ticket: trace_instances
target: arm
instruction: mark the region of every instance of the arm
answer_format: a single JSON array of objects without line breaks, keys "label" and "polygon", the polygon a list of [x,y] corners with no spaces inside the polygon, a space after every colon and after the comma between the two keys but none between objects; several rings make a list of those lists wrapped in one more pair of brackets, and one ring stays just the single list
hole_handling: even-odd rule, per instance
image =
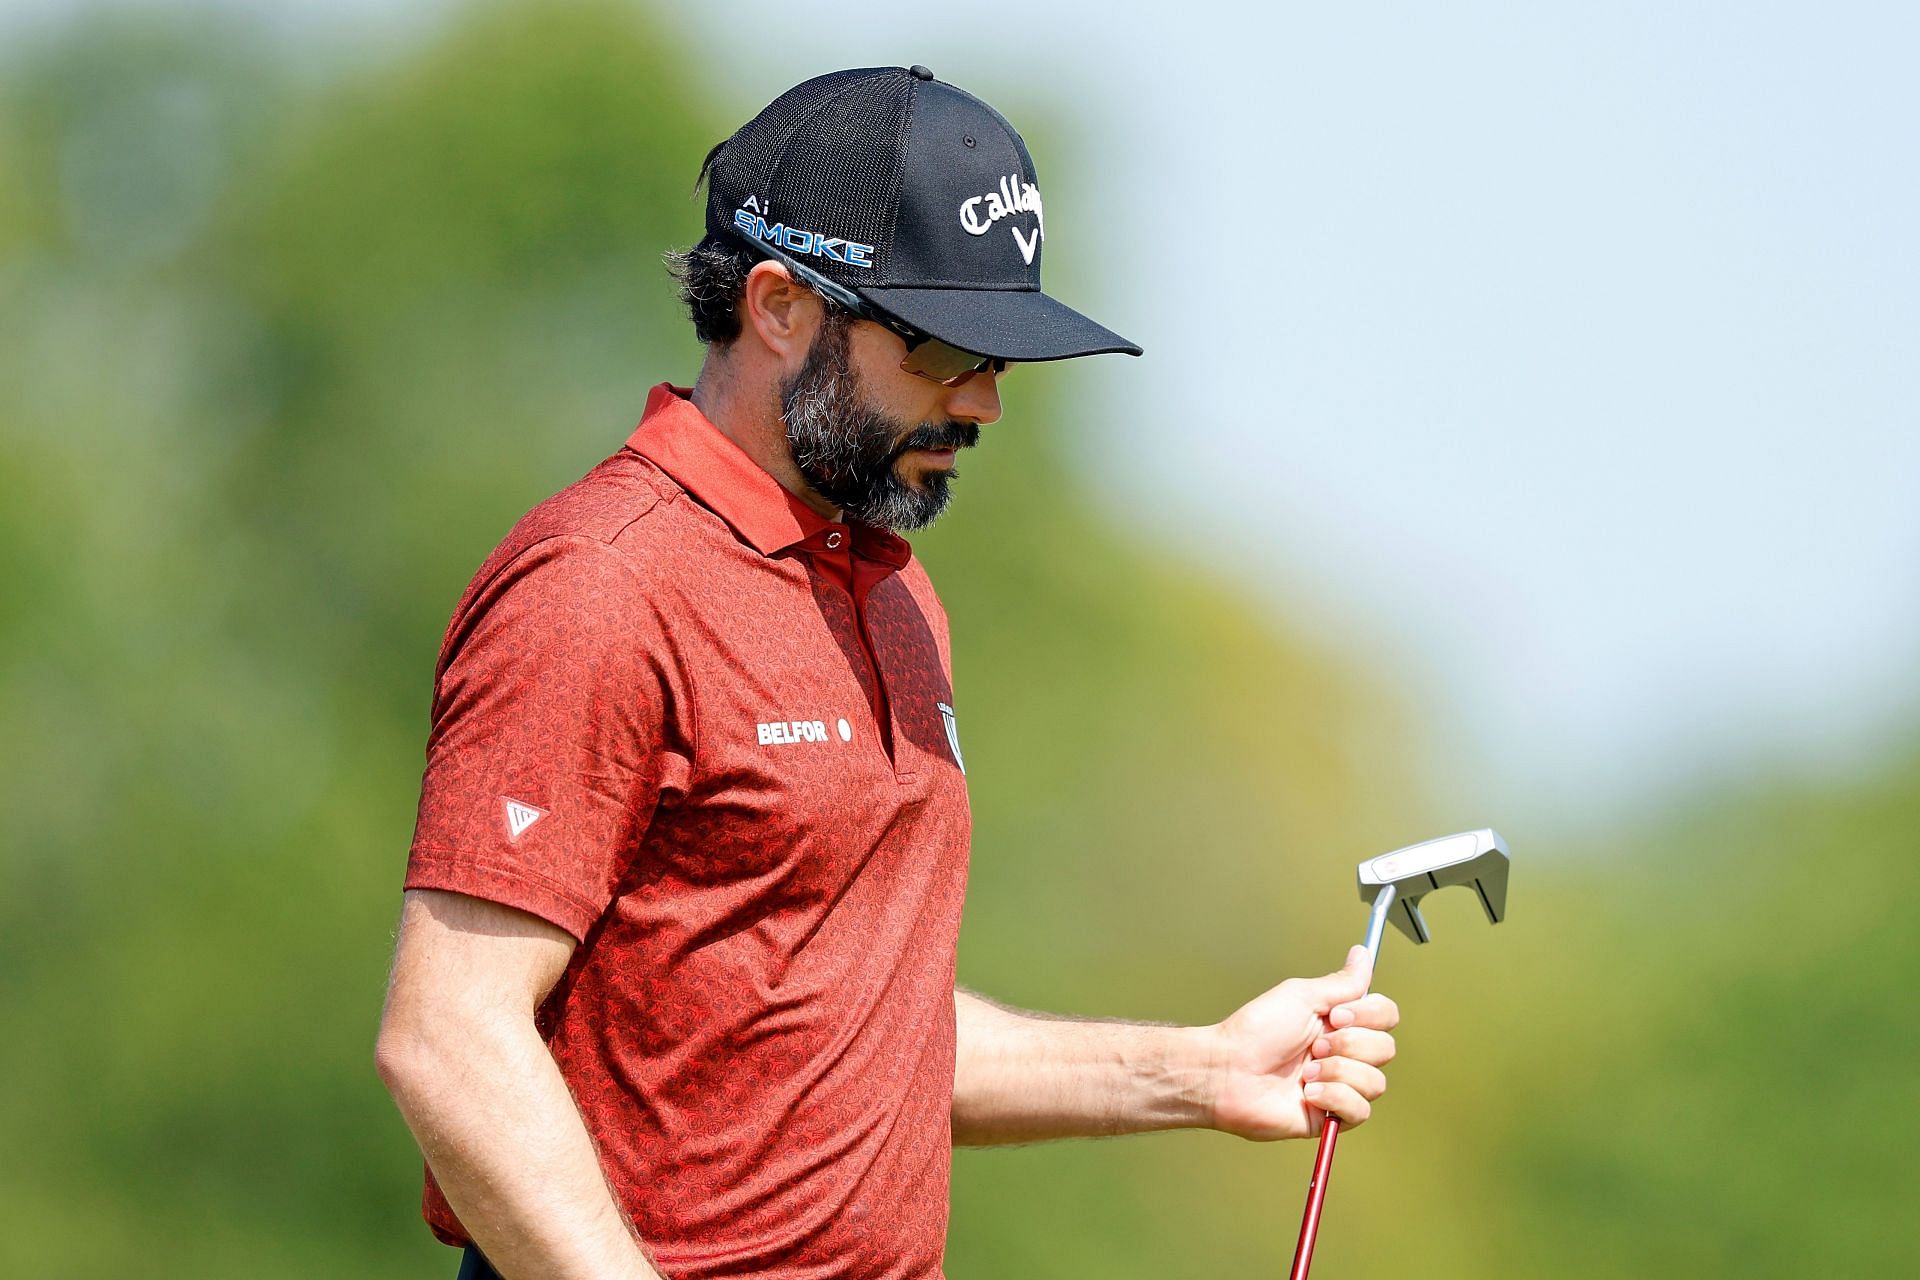
[{"label": "arm", "polygon": [[957,1043],[952,1123],[954,1145],[994,1145],[1199,1126],[1206,1123],[1215,1046],[1207,1029],[1150,1024],[1076,1020],[1015,1010],[958,988],[955,992]]},{"label": "arm", "polygon": [[1198,1027],[1070,1020],[1012,1010],[965,991],[955,990],[957,1043],[952,1125],[955,1145],[983,1145],[1203,1126],[1259,1140],[1313,1135],[1327,1111],[1349,1126],[1363,1123],[1386,1084],[1381,1068],[1392,1056],[1397,1009],[1385,995],[1368,995],[1365,949],[1356,948],[1342,970],[1322,978],[1288,980],[1252,1001],[1218,1025]]},{"label": "arm", "polygon": [[518,1280],[659,1280],[604,1180],[592,1142],[534,1022],[535,1010],[567,965],[575,940],[558,926],[512,908],[454,893],[418,889],[407,893],[376,1054],[378,1067],[449,1203],[497,1270]]}]

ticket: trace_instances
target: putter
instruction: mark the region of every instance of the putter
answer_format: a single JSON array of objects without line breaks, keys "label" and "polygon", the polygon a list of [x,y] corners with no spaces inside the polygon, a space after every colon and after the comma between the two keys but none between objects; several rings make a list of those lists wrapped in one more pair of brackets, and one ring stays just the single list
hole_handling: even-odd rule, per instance
[{"label": "putter", "polygon": [[[1378,954],[1385,923],[1389,919],[1417,945],[1429,942],[1431,934],[1417,906],[1426,893],[1452,885],[1470,885],[1476,892],[1491,924],[1505,919],[1509,863],[1508,847],[1498,833],[1489,828],[1430,840],[1361,862],[1357,871],[1360,898],[1372,907],[1364,941],[1371,967]],[[1325,1116],[1289,1280],[1307,1280],[1340,1126],[1331,1113]]]}]

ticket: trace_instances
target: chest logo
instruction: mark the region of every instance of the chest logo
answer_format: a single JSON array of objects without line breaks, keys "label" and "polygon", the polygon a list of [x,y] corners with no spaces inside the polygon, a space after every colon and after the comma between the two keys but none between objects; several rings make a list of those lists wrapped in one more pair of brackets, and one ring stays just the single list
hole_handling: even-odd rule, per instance
[{"label": "chest logo", "polygon": [[819,720],[767,722],[756,724],[759,745],[789,744],[803,742],[824,742],[828,740],[828,732],[824,723]]},{"label": "chest logo", "polygon": [[504,796],[502,798],[510,842],[515,841],[533,825],[548,815],[548,811]]},{"label": "chest logo", "polygon": [[966,772],[958,736],[956,714],[953,708],[945,703],[936,703],[942,718],[949,746],[954,759],[963,776]]}]

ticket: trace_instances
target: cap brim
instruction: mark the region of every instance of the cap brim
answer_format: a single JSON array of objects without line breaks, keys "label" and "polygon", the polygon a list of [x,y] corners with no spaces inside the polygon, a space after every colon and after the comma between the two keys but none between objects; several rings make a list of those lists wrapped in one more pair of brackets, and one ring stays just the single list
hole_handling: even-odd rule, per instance
[{"label": "cap brim", "polygon": [[951,345],[979,355],[1020,362],[1050,361],[1104,353],[1142,354],[1142,348],[1040,291],[942,288],[860,288],[860,296],[909,325]]}]

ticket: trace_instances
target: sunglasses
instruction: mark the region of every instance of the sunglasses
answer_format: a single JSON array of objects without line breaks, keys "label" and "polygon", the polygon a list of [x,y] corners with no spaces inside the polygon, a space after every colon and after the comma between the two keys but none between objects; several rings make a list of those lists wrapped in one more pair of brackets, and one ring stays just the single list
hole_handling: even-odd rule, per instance
[{"label": "sunglasses", "polygon": [[899,367],[904,371],[949,388],[961,386],[979,373],[1004,374],[1011,362],[1006,359],[982,356],[948,344],[872,307],[858,294],[801,263],[772,245],[755,239],[754,247],[781,264],[798,280],[857,317],[882,326],[903,340],[907,351]]}]

